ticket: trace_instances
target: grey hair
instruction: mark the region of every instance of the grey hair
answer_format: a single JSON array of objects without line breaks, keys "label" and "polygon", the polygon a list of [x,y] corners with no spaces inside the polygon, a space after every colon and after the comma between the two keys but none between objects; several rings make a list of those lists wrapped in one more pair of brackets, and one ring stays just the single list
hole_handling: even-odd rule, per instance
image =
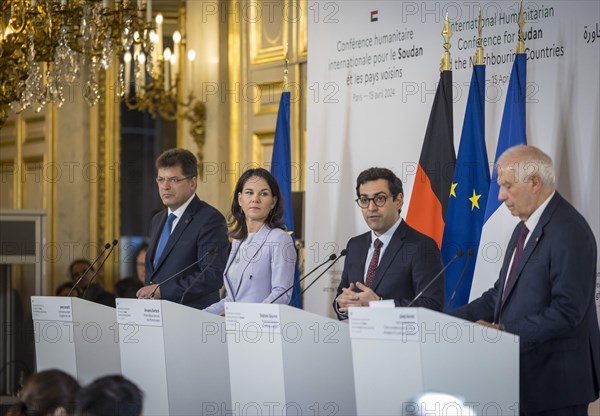
[{"label": "grey hair", "polygon": [[538,148],[530,145],[518,145],[507,149],[498,159],[497,166],[511,165],[515,165],[515,169],[519,171],[518,179],[523,182],[528,182],[534,174],[538,174],[543,185],[554,188],[555,186],[555,174],[552,160],[548,155]]}]

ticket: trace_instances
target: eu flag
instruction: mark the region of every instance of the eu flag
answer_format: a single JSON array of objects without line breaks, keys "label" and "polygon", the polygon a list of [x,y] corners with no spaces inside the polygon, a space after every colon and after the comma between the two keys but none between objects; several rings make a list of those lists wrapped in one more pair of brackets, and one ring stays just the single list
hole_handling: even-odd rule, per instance
[{"label": "eu flag", "polygon": [[[292,201],[292,190],[290,129],[290,92],[283,92],[280,101],[275,132],[273,151],[271,163],[271,172],[277,181],[282,194],[284,211],[284,219],[286,227],[292,238],[295,241]],[[299,274],[298,263],[296,262],[291,305],[300,308],[302,307],[302,300],[297,294],[301,292],[299,280]]]},{"label": "eu flag", "polygon": [[468,303],[475,266],[475,257],[478,251],[490,183],[490,176],[485,141],[485,65],[474,65],[473,70],[458,154],[449,195],[449,200],[442,243],[442,255],[445,265],[455,256],[458,250],[462,250],[465,254],[447,268],[445,278],[446,310],[450,311],[457,307]]}]

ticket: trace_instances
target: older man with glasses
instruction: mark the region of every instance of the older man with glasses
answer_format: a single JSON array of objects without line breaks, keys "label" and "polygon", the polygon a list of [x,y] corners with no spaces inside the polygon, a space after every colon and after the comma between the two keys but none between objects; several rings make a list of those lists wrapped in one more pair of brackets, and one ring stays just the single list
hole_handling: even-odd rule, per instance
[{"label": "older man with glasses", "polygon": [[228,245],[227,228],[223,215],[216,209],[196,196],[197,182],[197,158],[190,152],[183,149],[171,149],[160,155],[156,161],[158,190],[163,203],[167,208],[153,217],[149,247],[145,260],[146,266],[145,286],[137,292],[137,298],[160,298],[182,303],[199,309],[203,309],[219,300],[219,290],[222,285],[222,275],[227,255],[226,249]]},{"label": "older man with glasses", "polygon": [[443,307],[444,291],[444,279],[432,280],[442,269],[439,250],[434,240],[420,233],[406,224],[400,216],[403,203],[402,182],[391,170],[383,168],[369,168],[358,175],[356,188],[357,196],[356,200],[370,231],[353,238],[348,242],[345,262],[341,280],[333,306],[340,319],[346,319],[349,306],[368,306],[370,301],[389,299],[393,300],[396,306],[406,306],[422,291],[422,295],[413,303],[415,307],[419,306],[441,311]]}]

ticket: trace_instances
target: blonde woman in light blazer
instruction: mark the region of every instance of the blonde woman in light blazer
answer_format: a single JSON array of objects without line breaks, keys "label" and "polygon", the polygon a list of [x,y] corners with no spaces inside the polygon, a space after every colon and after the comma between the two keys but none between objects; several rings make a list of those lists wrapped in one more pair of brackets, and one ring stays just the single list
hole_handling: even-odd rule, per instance
[{"label": "blonde woman in light blazer", "polygon": [[293,283],[296,259],[296,250],[292,239],[283,225],[283,203],[279,187],[274,177],[264,168],[246,170],[237,182],[232,203],[229,225],[231,230],[230,235],[233,239],[231,251],[224,272],[224,283],[227,293],[226,297],[208,307],[206,311],[217,314],[224,314],[225,302],[240,302],[269,303],[276,299],[276,303],[288,304],[291,297],[291,290],[280,297]]}]

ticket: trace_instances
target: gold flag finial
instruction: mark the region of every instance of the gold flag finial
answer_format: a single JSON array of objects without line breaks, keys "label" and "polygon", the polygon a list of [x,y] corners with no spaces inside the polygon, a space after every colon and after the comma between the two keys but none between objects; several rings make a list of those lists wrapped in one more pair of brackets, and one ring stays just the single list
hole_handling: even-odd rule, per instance
[{"label": "gold flag finial", "polygon": [[518,41],[516,49],[516,54],[521,54],[525,53],[525,38],[524,31],[525,19],[523,9],[523,1],[521,1],[519,12],[519,16],[518,23],[519,27],[518,36]]},{"label": "gold flag finial", "polygon": [[288,45],[286,42],[285,49],[285,65],[284,69],[283,88],[283,92],[289,92],[288,75],[289,70],[288,69],[289,60],[288,49]]},{"label": "gold flag finial", "polygon": [[484,61],[483,55],[484,51],[482,45],[482,11],[481,7],[479,12],[478,33],[478,38],[476,44],[476,49],[474,59],[474,65],[483,65]]},{"label": "gold flag finial", "polygon": [[441,59],[440,66],[440,72],[447,71],[451,70],[451,61],[450,46],[451,48],[450,39],[452,36],[452,31],[447,13],[446,16],[444,26],[441,34],[444,39],[444,46],[443,44],[445,50]]}]

